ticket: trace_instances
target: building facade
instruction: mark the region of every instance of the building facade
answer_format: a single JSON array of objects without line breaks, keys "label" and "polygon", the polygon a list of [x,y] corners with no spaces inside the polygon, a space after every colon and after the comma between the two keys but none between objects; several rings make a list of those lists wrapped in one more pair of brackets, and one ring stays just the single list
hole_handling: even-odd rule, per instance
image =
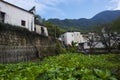
[{"label": "building facade", "polygon": [[2,0],[0,0],[0,22],[7,23],[12,25],[21,26],[28,29],[28,30],[33,31],[34,31],[35,24],[34,23],[34,14],[31,12],[26,10],[14,5]]},{"label": "building facade", "polygon": [[65,32],[65,33],[60,36],[62,37],[60,37],[63,44],[67,45],[71,45],[72,42],[74,42],[78,44],[79,43],[83,43],[84,41],[82,34],[79,32]]},{"label": "building facade", "polygon": [[48,36],[48,32],[47,28],[38,24],[35,25],[36,33],[37,33],[44,36]]}]

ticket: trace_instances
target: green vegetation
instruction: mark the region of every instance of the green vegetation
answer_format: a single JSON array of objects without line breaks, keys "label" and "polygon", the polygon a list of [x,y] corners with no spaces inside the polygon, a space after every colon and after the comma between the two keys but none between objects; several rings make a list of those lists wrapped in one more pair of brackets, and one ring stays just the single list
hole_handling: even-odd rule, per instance
[{"label": "green vegetation", "polygon": [[120,16],[117,20],[113,21],[112,25],[113,29],[112,30],[117,32],[120,33]]},{"label": "green vegetation", "polygon": [[60,36],[61,34],[65,32],[65,30],[60,28],[60,27],[57,26],[51,23],[45,21],[42,23],[46,28],[47,26],[48,32],[48,33],[51,37],[55,37],[55,38]]},{"label": "green vegetation", "polygon": [[32,38],[35,37],[40,36],[41,37],[45,37],[45,36],[37,34],[36,32],[30,31],[28,29],[18,26],[8,24],[0,23],[0,31],[3,32],[14,32],[18,35],[22,35],[28,37],[29,34],[31,38],[32,36]]},{"label": "green vegetation", "polygon": [[[119,77],[120,71],[120,54],[98,55],[87,55],[72,53],[68,53],[70,54],[62,54],[58,56],[49,57],[45,58],[42,62],[38,63],[39,62],[30,62],[24,63],[12,64],[8,64],[0,65],[0,80],[118,80],[114,77],[116,77],[119,79],[120,79],[120,75]],[[116,76],[113,76],[114,75]]]},{"label": "green vegetation", "polygon": [[78,44],[74,42],[73,41],[71,45],[62,45],[60,41],[56,41],[56,45],[55,50],[56,54],[67,53],[78,53],[78,46],[75,45]]},{"label": "green vegetation", "polygon": [[[80,18],[82,19],[66,19],[62,20],[58,19],[48,19],[47,21],[52,23],[56,25],[61,27],[61,28],[69,31],[72,30],[77,31],[75,30],[82,32],[82,33],[86,33],[92,31],[97,31],[95,30],[99,31],[102,26],[100,25],[105,24],[106,24],[114,22],[113,27],[116,27],[114,29],[120,32],[119,26],[120,24],[120,19],[116,20],[119,16],[120,18],[120,10],[116,10],[114,11],[104,11],[99,13],[92,18],[90,19]],[[115,20],[117,21],[114,21]]]},{"label": "green vegetation", "polygon": [[67,53],[66,48],[63,48],[61,42],[57,41],[56,43],[55,52],[57,54],[66,53],[66,51]]},{"label": "green vegetation", "polygon": [[45,19],[41,18],[41,16],[39,15],[35,15],[35,23],[39,25],[43,25],[43,26],[47,27],[49,36],[50,36],[54,38],[59,37],[64,31],[65,33],[65,30],[60,28],[61,27],[57,26],[56,25],[46,21]]}]

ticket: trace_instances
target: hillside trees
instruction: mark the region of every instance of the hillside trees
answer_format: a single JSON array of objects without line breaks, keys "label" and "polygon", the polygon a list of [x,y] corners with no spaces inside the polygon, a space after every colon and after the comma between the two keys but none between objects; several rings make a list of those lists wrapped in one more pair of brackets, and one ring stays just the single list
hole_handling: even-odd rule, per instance
[{"label": "hillside trees", "polygon": [[88,44],[90,48],[90,53],[92,53],[94,48],[95,48],[95,47],[99,42],[99,38],[97,34],[98,33],[89,33],[87,38],[88,40]]},{"label": "hillside trees", "polygon": [[48,31],[48,33],[51,37],[58,38],[60,35],[61,34],[66,30],[62,29],[55,25],[49,22],[48,22],[43,18],[39,15],[35,15],[35,23],[41,25],[42,25],[46,27],[47,27]]},{"label": "hillside trees", "polygon": [[120,33],[120,17],[114,21],[113,22],[111,25],[113,26],[112,29],[112,30],[117,32]]},{"label": "hillside trees", "polygon": [[45,18],[43,18],[39,15],[37,13],[34,17],[35,19],[35,23],[39,24],[43,25],[42,24],[45,20]]},{"label": "hillside trees", "polygon": [[65,32],[65,30],[60,28],[57,26],[53,24],[46,21],[44,21],[43,24],[45,26],[48,28],[48,32],[50,36],[57,38],[64,32]]}]

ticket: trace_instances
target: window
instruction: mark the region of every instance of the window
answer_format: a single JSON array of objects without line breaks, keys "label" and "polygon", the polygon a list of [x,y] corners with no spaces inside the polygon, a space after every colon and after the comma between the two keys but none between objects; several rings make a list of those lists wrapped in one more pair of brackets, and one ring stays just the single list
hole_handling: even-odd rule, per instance
[{"label": "window", "polygon": [[23,20],[21,20],[21,26],[26,26],[26,22]]},{"label": "window", "polygon": [[0,13],[0,22],[3,22],[4,24],[5,14],[6,13],[1,12]]},{"label": "window", "polygon": [[36,32],[36,27],[34,27],[34,31]]},{"label": "window", "polygon": [[31,31],[33,31],[33,22],[31,22]]},{"label": "window", "polygon": [[45,28],[41,27],[41,34],[44,35],[44,29]]}]

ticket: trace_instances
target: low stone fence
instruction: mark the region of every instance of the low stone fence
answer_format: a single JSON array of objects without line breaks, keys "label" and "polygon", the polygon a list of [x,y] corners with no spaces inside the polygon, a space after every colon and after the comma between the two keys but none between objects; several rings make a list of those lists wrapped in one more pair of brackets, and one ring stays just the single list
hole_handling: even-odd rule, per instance
[{"label": "low stone fence", "polygon": [[36,48],[33,46],[0,46],[0,63],[4,63],[2,64],[7,63],[23,62],[28,61],[32,59],[38,57],[36,56],[37,52]]}]

